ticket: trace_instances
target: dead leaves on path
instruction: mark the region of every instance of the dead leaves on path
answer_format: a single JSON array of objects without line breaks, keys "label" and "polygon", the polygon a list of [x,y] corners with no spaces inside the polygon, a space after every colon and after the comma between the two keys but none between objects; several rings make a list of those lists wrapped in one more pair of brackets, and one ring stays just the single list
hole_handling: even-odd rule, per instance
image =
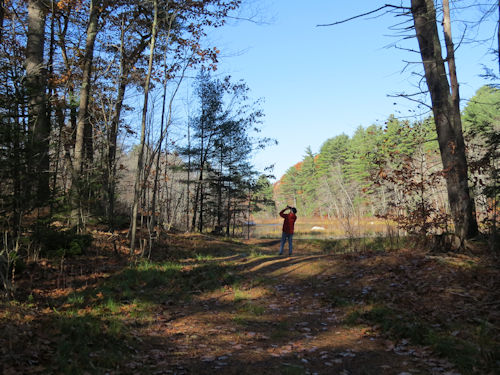
[{"label": "dead leaves on path", "polygon": [[[470,324],[479,319],[498,328],[499,273],[484,256],[451,254],[439,256],[416,251],[402,250],[396,252],[337,255],[299,254],[291,258],[262,256],[194,257],[183,261],[178,281],[190,276],[200,264],[218,264],[232,274],[230,285],[223,280],[220,288],[205,290],[193,290],[180,297],[160,297],[161,288],[142,286],[152,304],[146,316],[137,317],[137,307],[132,300],[117,307],[117,313],[126,329],[127,343],[131,354],[124,357],[118,368],[105,368],[109,374],[274,374],[287,373],[310,374],[458,374],[456,367],[444,358],[438,358],[430,346],[413,344],[407,337],[394,338],[385,334],[381,323],[374,323],[364,318],[373,312],[374,302],[381,301],[391,310],[420,318],[437,330],[447,325],[459,325],[451,334],[458,339],[470,340]],[[2,307],[0,345],[2,357],[11,359],[3,367],[4,373],[43,373],[52,364],[49,359],[57,349],[58,332],[46,332],[43,321],[54,314],[53,309],[44,307],[44,301],[51,301],[53,307],[66,309],[70,306],[56,304],[78,288],[90,289],[120,269],[115,257],[106,258],[101,250],[100,269],[89,270],[88,275],[100,275],[91,281],[68,267],[65,288],[57,288],[56,278],[60,271],[56,266],[46,269],[31,307],[11,305]],[[189,239],[183,237],[170,248],[189,246]],[[93,300],[103,302],[108,296],[96,293]],[[196,240],[196,251],[203,251],[203,244]],[[30,349],[22,347],[22,342],[32,342]],[[107,353],[93,352],[92,356],[103,356]],[[81,309],[91,313],[90,305]],[[31,279],[39,277],[37,269]],[[184,288],[170,288],[179,292]],[[218,245],[212,241],[210,247]]]}]

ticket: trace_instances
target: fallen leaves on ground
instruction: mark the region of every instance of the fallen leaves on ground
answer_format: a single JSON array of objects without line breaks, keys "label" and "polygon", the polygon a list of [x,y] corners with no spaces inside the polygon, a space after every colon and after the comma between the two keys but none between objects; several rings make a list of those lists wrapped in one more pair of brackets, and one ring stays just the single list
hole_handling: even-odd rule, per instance
[{"label": "fallen leaves on ground", "polygon": [[[396,251],[341,254],[329,254],[298,244],[295,257],[276,257],[276,244],[265,240],[226,241],[204,236],[170,235],[153,254],[155,263],[175,262],[181,265],[170,272],[166,268],[130,273],[138,281],[126,290],[110,282],[129,269],[135,269],[125,251],[117,253],[102,234],[94,253],[62,262],[47,260],[31,265],[18,279],[17,302],[4,302],[0,307],[0,350],[3,374],[81,373],[138,374],[428,374],[493,373],[491,362],[498,354],[494,349],[499,341],[499,271],[494,259],[484,254],[430,254],[424,250],[402,249]],[[452,339],[472,345],[482,357],[473,364],[457,362],[440,347]],[[88,336],[75,344],[71,332],[84,332]],[[436,343],[430,342],[430,335],[436,335]]]}]

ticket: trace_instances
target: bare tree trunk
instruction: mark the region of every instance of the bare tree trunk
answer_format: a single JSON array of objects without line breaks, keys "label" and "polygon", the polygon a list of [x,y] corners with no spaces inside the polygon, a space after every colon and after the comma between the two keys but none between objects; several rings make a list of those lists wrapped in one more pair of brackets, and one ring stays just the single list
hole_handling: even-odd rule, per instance
[{"label": "bare tree trunk", "polygon": [[108,139],[107,162],[107,169],[106,184],[108,203],[108,225],[112,231],[114,228],[115,191],[116,187],[116,159],[117,141],[120,117],[124,98],[127,84],[126,81],[124,48],[124,35],[125,31],[124,22],[124,18],[122,18],[119,53],[120,57],[119,74],[117,86],[117,97],[115,103],[113,115],[111,121]]},{"label": "bare tree trunk", "polygon": [[[160,138],[158,142],[158,148],[156,156],[155,168],[156,172],[154,178],[153,190],[152,205],[152,213],[150,225],[150,232],[155,231],[156,221],[156,212],[156,198],[158,186],[158,182],[160,173],[160,160],[164,135],[165,118],[166,104],[167,80],[167,67],[166,63],[167,49],[165,49],[164,61],[165,67],[165,72],[163,90],[162,107],[160,131]],[[167,164],[165,167],[165,173],[167,170]],[[168,39],[167,44],[168,46]]]},{"label": "bare tree trunk", "polygon": [[5,15],[5,2],[4,0],[0,0],[0,45],[3,41],[3,23]]},{"label": "bare tree trunk", "polygon": [[204,125],[202,125],[201,132],[201,142],[200,159],[200,163],[198,181],[196,188],[195,199],[193,203],[192,231],[194,231],[196,227],[196,220],[198,207],[198,203],[200,200],[200,221],[201,219],[201,207],[202,205],[200,195],[202,195],[201,188],[202,190],[203,174],[203,170],[204,166],[203,163],[204,157],[203,159],[204,151]]},{"label": "bare tree trunk", "polygon": [[199,212],[198,226],[198,230],[201,234],[203,232],[204,222],[204,216],[203,218],[204,210],[204,189],[203,182],[204,184],[203,177],[203,169],[201,169],[200,173],[200,181],[199,179],[200,185],[200,200],[199,198],[200,203]]},{"label": "bare tree trunk", "polygon": [[227,212],[226,235],[228,237],[230,236],[230,232],[231,214],[231,184],[229,181],[228,187],[227,206]]},{"label": "bare tree trunk", "polygon": [[26,49],[26,58],[25,62],[26,70],[26,78],[25,83],[28,95],[28,106],[29,128],[32,137],[31,144],[31,148],[33,155],[34,172],[37,179],[37,198],[38,204],[42,204],[48,200],[50,194],[49,179],[49,145],[50,125],[47,116],[47,99],[46,92],[47,82],[43,58],[44,52],[46,9],[42,0],[30,0],[28,4],[28,31]]},{"label": "bare tree trunk", "polygon": [[222,204],[223,206],[222,199],[222,187],[223,183],[222,179],[223,171],[223,156],[222,147],[221,145],[220,162],[219,169],[219,173],[217,185],[217,227],[217,231],[220,231],[221,225],[222,211],[223,209]]},{"label": "bare tree trunk", "polygon": [[445,43],[447,52],[447,56],[446,61],[447,61],[450,79],[451,89],[451,100],[454,107],[459,110],[459,87],[456,69],[454,50],[454,47],[452,37],[451,24],[450,13],[449,0],[443,0],[443,28],[445,39]]},{"label": "bare tree trunk", "polygon": [[90,93],[91,76],[93,63],[94,45],[97,34],[100,11],[100,0],[90,0],[89,19],[87,30],[85,51],[83,60],[82,75],[82,83],[80,91],[80,97],[79,108],[76,126],[76,135],[74,155],[73,160],[72,183],[73,205],[72,220],[74,225],[81,226],[82,222],[81,191],[80,186],[81,184],[79,180],[83,171],[84,155],[84,140],[86,132],[86,127],[88,127],[88,108]]},{"label": "bare tree trunk", "polygon": [[[166,136],[166,131],[164,135],[164,126],[167,131],[171,121],[172,107],[172,101],[177,89],[174,93],[169,105],[169,117],[165,125],[166,99],[168,77],[167,66],[167,54],[172,25],[175,18],[175,14],[170,17],[167,37],[165,42],[164,63],[164,80],[162,104],[162,110],[160,132],[160,137],[156,157],[156,172],[154,178],[154,182],[152,204],[152,214],[150,226],[150,230],[151,232],[155,230],[156,222],[156,200],[160,167],[160,159],[163,140]],[[165,168],[167,171],[167,164]],[[164,155],[167,155],[166,151]]]},{"label": "bare tree trunk", "polygon": [[[440,151],[447,184],[448,198],[455,227],[455,232],[462,240],[473,237],[479,233],[473,207],[473,203],[469,193],[467,163],[466,159],[459,106],[458,84],[456,80],[456,72],[451,73],[452,90],[451,95],[444,64],[436,21],[436,13],[433,0],[411,0],[412,12],[417,38],[424,67],[427,85],[430,92]],[[453,48],[451,41],[451,31],[445,28],[448,52]],[[454,69],[454,55],[450,54],[448,60],[450,71]]]},{"label": "bare tree trunk", "polygon": [[152,35],[150,43],[150,52],[148,70],[144,87],[144,101],[142,114],[141,129],[140,151],[139,151],[137,167],[134,186],[134,200],[131,221],[131,238],[130,253],[133,254],[135,250],[135,245],[137,225],[137,218],[141,189],[141,174],[143,166],[143,158],[145,141],[146,121],[148,106],[148,102],[150,82],[152,73],[152,69],[155,45],[156,45],[156,39],[158,12],[158,0],[153,0],[154,10],[154,17],[152,27]]},{"label": "bare tree trunk", "polygon": [[119,50],[120,60],[119,75],[117,85],[117,93],[116,100],[114,104],[114,109],[108,136],[107,163],[107,169],[106,184],[108,203],[107,211],[109,228],[114,230],[115,191],[116,189],[116,160],[117,144],[120,120],[124,99],[131,67],[135,64],[142,53],[148,44],[149,36],[143,36],[136,46],[129,54],[125,55],[125,16],[123,16],[121,26],[120,45]]},{"label": "bare tree trunk", "polygon": [[189,214],[190,190],[190,185],[191,157],[191,148],[190,131],[190,127],[189,118],[188,120],[187,138],[188,146],[188,163],[187,176],[186,207],[186,230],[188,231],[190,230],[189,219]]}]

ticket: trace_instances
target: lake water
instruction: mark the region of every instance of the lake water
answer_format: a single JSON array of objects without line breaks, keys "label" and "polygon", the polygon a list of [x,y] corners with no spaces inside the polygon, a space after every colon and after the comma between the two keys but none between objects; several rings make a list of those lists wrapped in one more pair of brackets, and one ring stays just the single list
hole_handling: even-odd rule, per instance
[{"label": "lake water", "polygon": [[[294,238],[344,238],[352,236],[355,237],[363,237],[379,235],[385,235],[388,229],[388,225],[385,221],[364,218],[354,223],[349,223],[338,221],[324,221],[326,220],[316,221],[311,220],[302,223],[298,222],[295,223]],[[269,223],[257,223],[244,230],[245,235],[250,229],[250,238],[277,238],[281,237],[282,229],[282,222],[273,222]]]}]

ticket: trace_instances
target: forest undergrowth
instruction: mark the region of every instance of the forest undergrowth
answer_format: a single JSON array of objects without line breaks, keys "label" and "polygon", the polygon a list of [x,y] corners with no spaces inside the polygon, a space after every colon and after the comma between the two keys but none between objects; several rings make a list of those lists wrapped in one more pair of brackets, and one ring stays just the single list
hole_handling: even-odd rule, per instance
[{"label": "forest undergrowth", "polygon": [[295,240],[294,257],[277,256],[278,240],[232,240],[203,235],[171,234],[158,240],[149,260],[129,256],[126,238],[95,230],[91,245],[83,255],[42,259],[17,272],[15,280],[15,299],[0,304],[0,353],[2,374],[375,374],[498,374],[500,366],[500,272],[497,260],[478,243],[461,253],[437,253],[401,245],[386,251],[379,243],[350,243],[349,247],[337,246],[335,241]]}]

